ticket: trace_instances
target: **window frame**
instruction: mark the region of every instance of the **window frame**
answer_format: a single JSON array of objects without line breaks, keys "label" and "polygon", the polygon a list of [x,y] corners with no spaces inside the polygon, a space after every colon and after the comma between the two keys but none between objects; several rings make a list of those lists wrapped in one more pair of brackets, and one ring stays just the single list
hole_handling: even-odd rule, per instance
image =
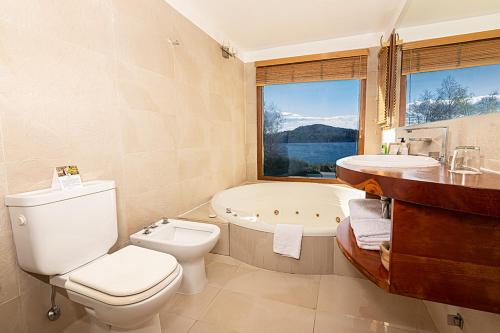
[{"label": "window frame", "polygon": [[[310,177],[288,176],[283,177],[277,176],[264,176],[264,169],[263,134],[263,86],[256,86],[257,94],[257,180],[274,181],[301,182],[336,184],[344,183],[337,178],[314,178]],[[360,155],[364,154],[365,142],[365,126],[366,104],[366,79],[360,79],[359,104],[358,142],[358,154]]]}]

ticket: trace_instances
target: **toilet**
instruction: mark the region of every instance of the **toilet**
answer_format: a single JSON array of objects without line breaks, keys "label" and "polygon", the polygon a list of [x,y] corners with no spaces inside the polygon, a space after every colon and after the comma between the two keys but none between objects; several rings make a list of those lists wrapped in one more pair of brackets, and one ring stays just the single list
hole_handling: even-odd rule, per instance
[{"label": "toilet", "polygon": [[136,233],[130,236],[131,243],[134,245],[147,248],[152,250],[159,251],[173,255],[179,262],[183,269],[184,275],[181,287],[178,292],[185,294],[195,294],[201,292],[205,287],[207,283],[205,268],[204,257],[208,252],[212,250],[219,238],[220,232],[220,228],[215,225],[175,219],[164,219],[151,225],[144,230]]},{"label": "toilet", "polygon": [[176,291],[180,287],[183,275],[183,268],[172,255],[131,245],[110,254],[107,253],[117,240],[117,220],[115,186],[115,181],[94,181],[83,183],[83,187],[61,190],[48,189],[6,196],[5,202],[9,209],[18,262],[22,269],[29,272],[50,276],[50,284],[65,289],[70,300],[83,305],[92,320],[91,332],[96,333],[112,332],[143,333],[161,333],[159,311]]}]

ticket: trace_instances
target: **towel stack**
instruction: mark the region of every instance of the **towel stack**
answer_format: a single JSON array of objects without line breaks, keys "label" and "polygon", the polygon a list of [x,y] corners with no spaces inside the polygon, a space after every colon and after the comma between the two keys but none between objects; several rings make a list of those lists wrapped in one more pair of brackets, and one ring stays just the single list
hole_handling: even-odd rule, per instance
[{"label": "towel stack", "polygon": [[389,219],[383,218],[383,204],[380,200],[374,199],[353,199],[349,201],[350,217],[350,224],[354,233],[358,247],[369,250],[379,250],[379,247],[382,242],[390,240],[391,224],[391,220]]}]

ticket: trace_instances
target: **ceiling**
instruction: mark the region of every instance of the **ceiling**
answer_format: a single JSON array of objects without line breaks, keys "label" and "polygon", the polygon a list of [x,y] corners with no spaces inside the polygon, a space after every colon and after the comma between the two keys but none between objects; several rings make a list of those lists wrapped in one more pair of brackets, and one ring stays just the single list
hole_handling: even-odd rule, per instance
[{"label": "ceiling", "polygon": [[457,20],[474,17],[500,13],[500,0],[416,0],[408,0],[406,6],[401,15],[398,21],[398,27],[408,27],[424,25],[446,21]]},{"label": "ceiling", "polygon": [[[449,35],[500,28],[500,20],[494,14],[500,18],[500,0],[337,0],[172,0],[164,0],[220,43],[230,44],[238,53],[239,58],[247,62],[259,60],[377,46],[382,34],[387,37],[394,27],[409,31],[415,31],[414,39],[432,38],[433,34]],[[420,27],[439,22],[446,22],[437,30],[430,25],[427,32],[428,36],[418,32]],[[473,17],[478,18],[474,24],[461,22]]]},{"label": "ceiling", "polygon": [[253,51],[274,47],[364,34],[384,31],[401,5],[402,0],[294,0],[254,0],[250,1],[232,0],[166,0],[175,8],[189,18],[196,16],[206,25],[221,32],[244,52]]}]

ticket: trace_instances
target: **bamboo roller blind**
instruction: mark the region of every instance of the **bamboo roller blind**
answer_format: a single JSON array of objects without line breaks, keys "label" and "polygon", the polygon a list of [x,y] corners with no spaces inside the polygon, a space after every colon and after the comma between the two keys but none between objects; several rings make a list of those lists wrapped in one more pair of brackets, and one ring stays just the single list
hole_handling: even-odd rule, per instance
[{"label": "bamboo roller blind", "polygon": [[367,75],[367,55],[357,56],[324,60],[311,61],[305,62],[261,67],[257,67],[256,72],[256,78],[257,86],[292,83],[309,82],[329,80],[364,79]]},{"label": "bamboo roller blind", "polygon": [[445,45],[404,50],[403,55],[402,74],[405,75],[413,73],[452,69],[485,65],[500,64],[500,38],[495,38],[491,39],[481,40]]},{"label": "bamboo roller blind", "polygon": [[387,123],[388,116],[388,112],[387,108],[388,102],[387,97],[388,99],[388,82],[390,73],[389,64],[389,47],[382,47],[379,52],[378,57],[378,116],[377,120],[378,124],[383,125]]}]

